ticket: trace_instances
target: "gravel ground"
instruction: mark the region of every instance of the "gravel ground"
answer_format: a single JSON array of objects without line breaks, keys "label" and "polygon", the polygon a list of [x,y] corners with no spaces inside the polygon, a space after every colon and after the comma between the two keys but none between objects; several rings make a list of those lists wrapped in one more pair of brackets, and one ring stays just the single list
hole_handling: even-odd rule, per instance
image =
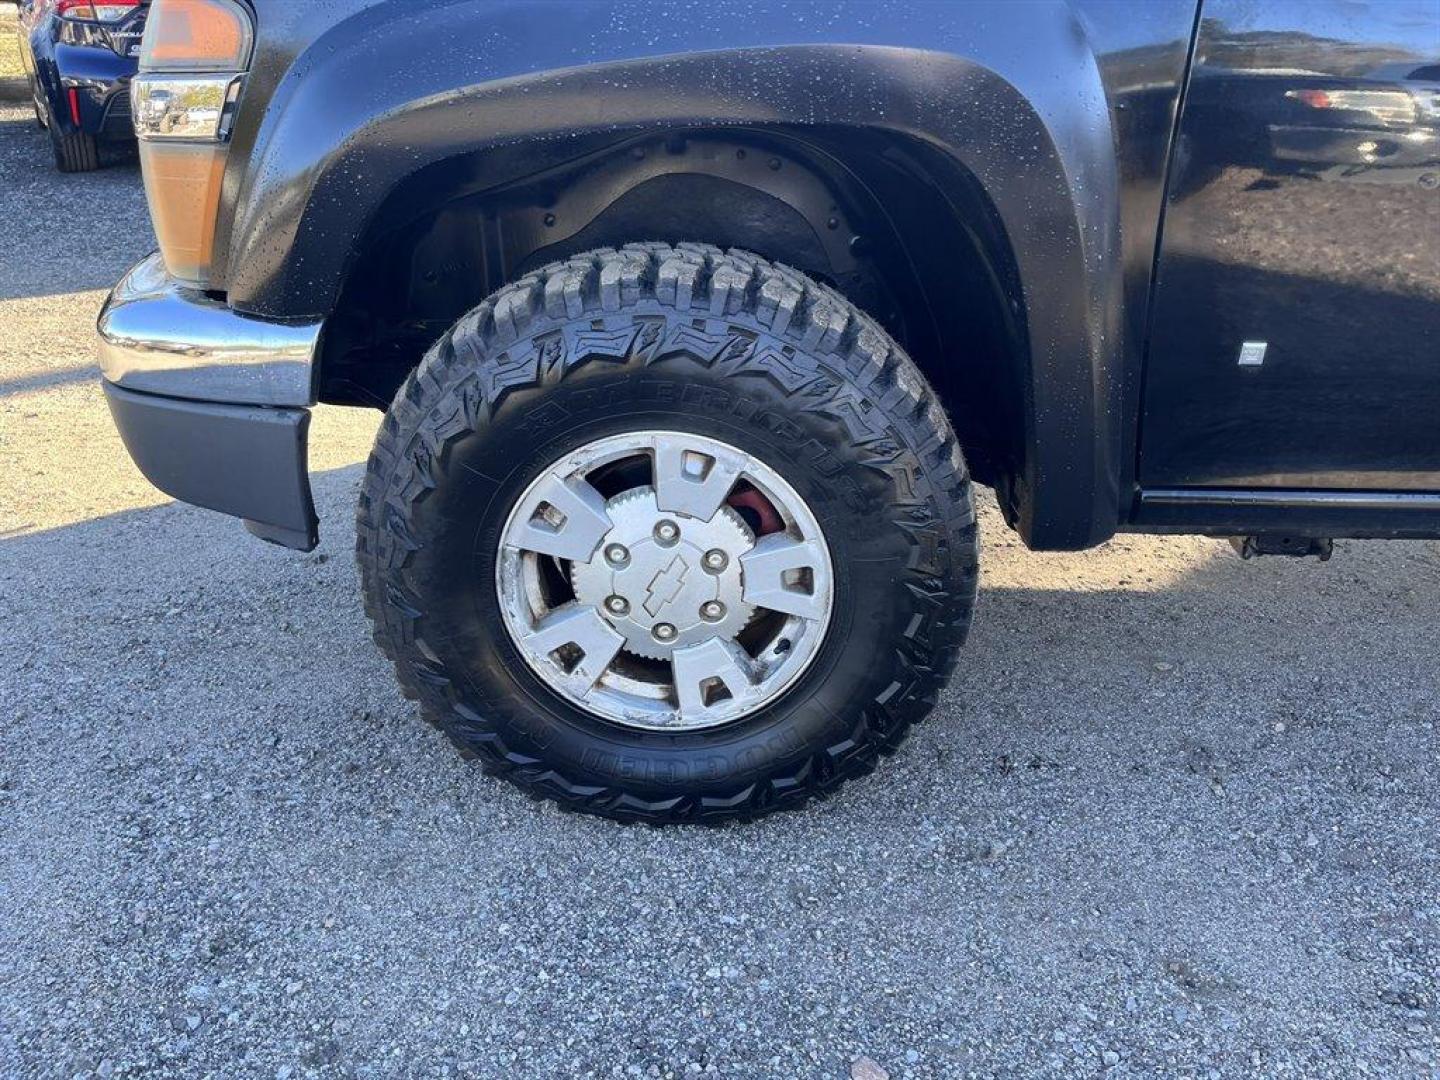
[{"label": "gravel ground", "polygon": [[0,819],[0,1076],[495,1076],[950,1077],[976,1075],[1440,1075],[1437,613],[1440,609],[1440,544],[1340,543],[1332,563],[1242,562],[1215,540],[1123,538],[1087,555],[1029,554],[986,507],[983,607],[962,667],[937,711],[892,762],[836,799],[750,826],[657,831],[562,815],[480,775],[417,718],[367,637],[350,550],[352,504],[376,415],[320,408],[312,431],[323,546],[307,556],[263,546],[226,518],[170,503],[138,477],[111,429],[92,370],[90,326],[105,287],[152,242],[133,165],[81,177],[56,176],[25,112],[0,108]]}]

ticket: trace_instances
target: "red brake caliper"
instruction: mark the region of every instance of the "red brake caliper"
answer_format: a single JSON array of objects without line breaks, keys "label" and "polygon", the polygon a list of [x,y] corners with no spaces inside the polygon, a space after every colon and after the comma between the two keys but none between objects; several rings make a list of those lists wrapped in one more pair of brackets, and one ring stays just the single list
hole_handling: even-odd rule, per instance
[{"label": "red brake caliper", "polygon": [[750,509],[758,518],[759,524],[755,531],[757,537],[784,530],[784,522],[771,502],[756,489],[746,486],[731,494],[727,500],[728,505],[737,509]]}]

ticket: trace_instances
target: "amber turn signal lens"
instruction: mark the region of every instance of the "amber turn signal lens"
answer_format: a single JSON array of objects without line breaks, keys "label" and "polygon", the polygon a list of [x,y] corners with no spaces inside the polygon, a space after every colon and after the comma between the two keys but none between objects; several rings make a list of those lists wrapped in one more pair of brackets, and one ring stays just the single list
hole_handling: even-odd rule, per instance
[{"label": "amber turn signal lens", "polygon": [[180,280],[196,284],[203,283],[210,269],[216,216],[227,153],[223,145],[141,140],[139,144],[144,184],[156,234],[168,272]]},{"label": "amber turn signal lens", "polygon": [[247,65],[252,42],[252,31],[248,14],[233,0],[155,0],[149,11],[139,64],[140,70],[189,71],[242,71]]}]

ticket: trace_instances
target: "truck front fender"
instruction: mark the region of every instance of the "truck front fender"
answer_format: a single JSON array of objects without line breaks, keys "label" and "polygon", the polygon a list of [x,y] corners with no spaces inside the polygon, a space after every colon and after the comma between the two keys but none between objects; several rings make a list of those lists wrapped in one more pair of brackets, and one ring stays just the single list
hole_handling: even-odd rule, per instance
[{"label": "truck front fender", "polygon": [[[1025,329],[1023,462],[1017,482],[1020,531],[1034,547],[1071,548],[1098,542],[1116,529],[1122,470],[1125,275],[1120,240],[1120,183],[1111,110],[1096,54],[1069,4],[755,4],[743,22],[710,5],[669,2],[570,4],[538,0],[430,5],[419,2],[366,6],[318,34],[311,5],[262,4],[254,93],[276,79],[265,116],[241,122],[232,153],[249,164],[228,191],[228,301],[241,310],[288,318],[321,318],[332,309],[366,224],[400,183],[425,166],[492,147],[531,142],[552,147],[576,136],[682,126],[833,125],[878,129],[925,142],[974,175],[987,193],[1011,248],[1022,294],[1010,300]],[[292,64],[294,39],[309,42]]]}]

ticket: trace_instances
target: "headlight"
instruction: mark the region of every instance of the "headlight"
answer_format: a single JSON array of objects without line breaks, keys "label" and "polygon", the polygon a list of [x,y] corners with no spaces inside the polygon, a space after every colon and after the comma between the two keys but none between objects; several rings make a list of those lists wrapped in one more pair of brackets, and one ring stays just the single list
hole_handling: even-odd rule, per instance
[{"label": "headlight", "polygon": [[147,198],[163,258],[171,276],[203,288],[210,273],[216,215],[227,153],[230,119],[253,44],[253,29],[247,11],[235,0],[154,0],[150,8],[142,43],[138,74],[132,80],[132,107]]}]

